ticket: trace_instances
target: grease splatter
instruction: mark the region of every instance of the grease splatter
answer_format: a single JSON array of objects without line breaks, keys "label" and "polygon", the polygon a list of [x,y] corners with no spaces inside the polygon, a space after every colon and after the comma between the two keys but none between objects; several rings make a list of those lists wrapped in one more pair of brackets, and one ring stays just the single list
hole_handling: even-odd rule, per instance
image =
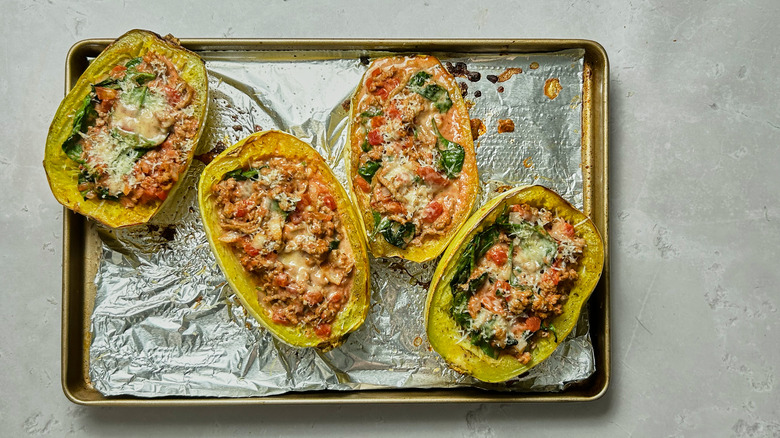
[{"label": "grease splatter", "polygon": [[545,81],[544,89],[544,93],[548,98],[552,100],[556,98],[559,94],[562,89],[562,87],[558,78],[550,78]]}]

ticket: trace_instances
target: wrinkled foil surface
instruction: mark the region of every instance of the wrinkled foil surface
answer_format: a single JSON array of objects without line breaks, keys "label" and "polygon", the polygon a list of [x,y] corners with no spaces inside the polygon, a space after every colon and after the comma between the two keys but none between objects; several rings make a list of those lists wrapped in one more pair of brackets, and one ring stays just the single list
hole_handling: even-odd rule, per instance
[{"label": "wrinkled foil surface", "polygon": [[[559,391],[571,383],[587,379],[595,370],[586,311],[573,331],[549,359],[526,374],[502,384],[486,384],[453,371],[430,347],[425,334],[423,313],[428,288],[438,260],[421,264],[392,258],[371,258],[371,308],[365,323],[339,347],[328,352],[290,347],[269,335],[242,307],[211,254],[198,212],[195,187],[203,164],[195,160],[186,177],[180,200],[159,213],[149,225],[113,230],[97,226],[103,245],[96,281],[97,291],[92,319],[89,373],[92,384],[104,395],[233,397],[273,395],[292,391],[471,386],[502,391]],[[542,184],[555,190],[577,207],[582,209],[581,134],[583,50],[570,50],[556,53],[481,56],[433,53],[444,63],[464,62],[471,75],[455,78],[464,84],[472,119],[480,119],[486,132],[475,141],[481,184],[480,205],[510,185]],[[318,53],[204,52],[211,94],[208,121],[198,153],[230,145],[255,131],[275,128],[292,134],[313,145],[329,163],[342,184],[348,188],[343,153],[347,140],[349,100],[367,66],[366,58],[385,55],[381,53],[348,52]],[[544,94],[546,81],[555,78],[561,85],[559,94],[552,99]],[[498,133],[499,120],[513,120],[514,132]],[[505,80],[507,67],[523,69],[504,81],[490,81],[488,74]]]}]

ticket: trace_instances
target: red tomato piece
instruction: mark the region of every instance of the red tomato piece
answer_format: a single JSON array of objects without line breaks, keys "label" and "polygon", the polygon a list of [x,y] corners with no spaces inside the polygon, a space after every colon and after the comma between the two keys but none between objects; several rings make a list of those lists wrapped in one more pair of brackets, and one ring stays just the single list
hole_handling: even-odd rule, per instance
[{"label": "red tomato piece", "polygon": [[508,256],[506,249],[500,245],[495,245],[487,251],[486,255],[490,261],[491,260],[498,265],[502,265],[506,263]]},{"label": "red tomato piece", "polygon": [[370,192],[371,188],[369,183],[361,176],[358,176],[355,180],[355,185],[364,192],[366,193]]},{"label": "red tomato piece", "polygon": [[378,116],[371,118],[371,127],[373,128],[377,128],[385,123],[385,118],[381,116]]},{"label": "red tomato piece", "polygon": [[319,336],[324,338],[325,337],[329,336],[331,333],[331,325],[329,324],[319,324],[315,329],[315,333]]},{"label": "red tomato piece", "polygon": [[323,204],[329,208],[331,210],[335,211],[337,206],[336,205],[335,199],[329,194],[324,194],[322,200],[323,200]]},{"label": "red tomato piece", "polygon": [[531,331],[533,332],[538,331],[541,327],[541,322],[540,318],[533,316],[535,317],[530,317],[526,319],[525,323],[526,329]]},{"label": "red tomato piece", "polygon": [[383,142],[383,138],[381,134],[379,133],[378,129],[374,129],[368,133],[367,139],[370,145],[381,145]]},{"label": "red tomato piece", "polygon": [[419,176],[427,183],[435,185],[444,185],[448,182],[447,178],[439,173],[433,168],[429,166],[422,166],[416,169],[417,176]]},{"label": "red tomato piece", "polygon": [[257,256],[259,254],[259,250],[254,247],[249,239],[246,239],[243,244],[243,249],[246,254],[251,257]]},{"label": "red tomato piece", "polygon": [[425,222],[431,223],[435,221],[443,212],[443,206],[439,202],[434,200],[429,203],[423,210],[422,215],[422,220]]}]

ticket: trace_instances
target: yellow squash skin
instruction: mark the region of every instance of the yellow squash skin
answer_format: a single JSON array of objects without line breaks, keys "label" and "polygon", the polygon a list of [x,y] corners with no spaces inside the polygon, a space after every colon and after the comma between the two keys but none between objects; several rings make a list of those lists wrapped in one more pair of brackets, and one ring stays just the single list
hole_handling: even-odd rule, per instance
[{"label": "yellow squash skin", "polygon": [[[325,350],[338,346],[343,342],[346,335],[360,327],[366,318],[370,303],[369,284],[369,268],[364,233],[357,215],[345,191],[317,151],[304,142],[291,135],[277,131],[264,131],[249,136],[227,149],[214,159],[203,171],[198,187],[198,201],[205,231],[216,260],[247,311],[272,334],[286,343],[296,347],[315,347]],[[258,281],[244,269],[235,250],[218,239],[222,232],[220,227],[212,188],[227,172],[248,166],[254,159],[277,156],[293,160],[305,161],[307,166],[313,166],[332,190],[354,257],[354,278],[349,300],[332,324],[330,337],[321,338],[310,329],[299,325],[286,325],[274,323],[257,295]]]},{"label": "yellow squash skin", "polygon": [[[603,242],[597,229],[590,219],[554,192],[541,186],[525,186],[510,190],[494,198],[476,212],[459,231],[445,252],[436,270],[429,291],[426,306],[426,331],[431,345],[448,363],[453,369],[485,382],[503,382],[522,374],[547,359],[576,325],[582,308],[598,282],[602,272],[604,260]],[[563,313],[549,321],[556,327],[557,341],[554,336],[532,338],[537,345],[531,352],[532,360],[524,365],[510,355],[500,355],[496,360],[485,354],[479,347],[472,345],[469,339],[461,339],[459,327],[450,314],[453,298],[450,286],[457,262],[466,246],[476,234],[493,224],[506,205],[525,203],[537,208],[545,208],[575,226],[576,235],[585,239],[586,243],[577,272],[580,278],[570,288],[568,301],[563,305]]]},{"label": "yellow squash skin", "polygon": [[[457,142],[464,148],[465,156],[462,169],[456,180],[466,187],[462,207],[453,212],[452,221],[445,233],[439,239],[427,238],[419,245],[410,244],[404,249],[392,245],[380,236],[368,240],[369,249],[374,256],[383,257],[398,257],[416,262],[424,262],[438,257],[450,241],[455,232],[471,214],[478,192],[478,175],[474,145],[471,133],[469,113],[457,83],[436,57],[421,55],[414,55],[427,71],[441,69],[441,80],[436,82],[447,90],[453,105],[449,111],[454,112],[455,125],[460,138]],[[347,148],[348,178],[351,188],[350,193],[361,214],[361,218],[369,236],[374,233],[374,221],[370,204],[369,194],[362,191],[355,185],[355,179],[358,175],[359,160],[363,138],[359,132],[359,125],[356,121],[360,116],[359,103],[364,94],[362,91],[368,74],[376,62],[389,58],[381,58],[374,61],[368,68],[351,100],[349,143]],[[410,57],[394,57],[400,61]]]},{"label": "yellow squash skin", "polygon": [[[117,228],[146,223],[167,202],[173,198],[193,157],[205,123],[208,99],[207,78],[205,64],[199,56],[168,40],[148,31],[132,30],[122,36],[106,48],[89,66],[59,106],[49,130],[43,163],[51,189],[58,202],[75,212],[94,219],[112,228]],[[180,179],[169,192],[166,200],[125,208],[118,201],[95,199],[85,201],[78,189],[79,164],[68,158],[62,149],[62,145],[69,136],[73,125],[73,116],[83,99],[90,93],[92,84],[100,80],[117,64],[142,55],[151,50],[164,55],[180,70],[180,76],[194,88],[196,93],[192,103],[195,117],[200,121],[197,133],[193,139]]]}]

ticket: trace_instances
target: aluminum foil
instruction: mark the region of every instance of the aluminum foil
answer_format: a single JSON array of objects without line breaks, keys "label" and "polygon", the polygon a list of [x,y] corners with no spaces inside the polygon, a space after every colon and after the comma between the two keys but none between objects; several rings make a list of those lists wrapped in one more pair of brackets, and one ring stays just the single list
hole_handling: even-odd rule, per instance
[{"label": "aluminum foil", "polygon": [[[595,371],[586,312],[571,334],[548,360],[521,377],[499,385],[485,384],[452,371],[430,347],[425,334],[423,313],[428,288],[438,260],[420,264],[391,258],[371,258],[372,305],[365,324],[340,347],[328,352],[290,347],[272,337],[241,307],[210,251],[199,217],[195,186],[203,165],[196,160],[186,177],[184,194],[148,225],[119,230],[98,227],[103,248],[96,279],[97,292],[91,324],[92,336],[89,372],[92,383],[103,395],[240,397],[271,395],[293,391],[472,386],[501,391],[559,391],[571,383],[584,380]],[[481,182],[480,204],[510,185],[537,183],[554,189],[576,206],[582,208],[581,139],[581,100],[584,51],[572,50],[548,54],[481,56],[435,54],[446,64],[465,63],[467,72],[459,77],[473,119],[481,120],[485,132],[475,141]],[[295,53],[205,52],[211,91],[209,117],[199,153],[229,145],[255,131],[273,128],[292,133],[315,147],[329,163],[342,183],[347,186],[343,153],[346,144],[349,99],[366,68],[366,59],[383,53]],[[559,81],[557,98],[545,96],[545,84],[551,78]],[[499,133],[499,120],[512,120],[515,131]]]}]

